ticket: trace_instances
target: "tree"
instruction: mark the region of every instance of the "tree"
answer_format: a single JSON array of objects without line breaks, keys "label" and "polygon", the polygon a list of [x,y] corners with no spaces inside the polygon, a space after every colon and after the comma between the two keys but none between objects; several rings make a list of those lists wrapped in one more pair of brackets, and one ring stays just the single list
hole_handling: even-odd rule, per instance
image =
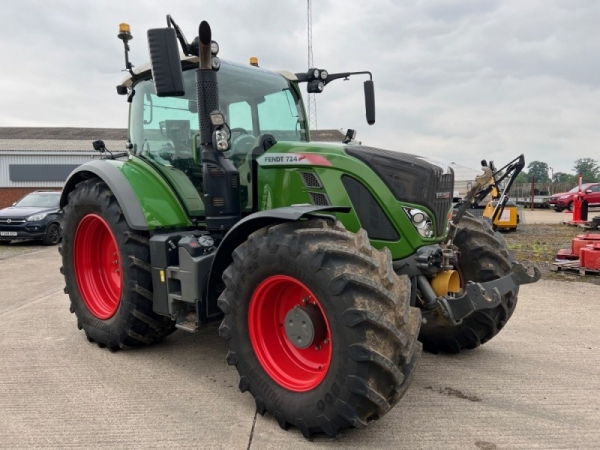
[{"label": "tree", "polygon": [[582,158],[575,161],[574,170],[576,175],[582,175],[582,182],[594,182],[600,180],[600,167],[597,162],[597,161],[591,158]]},{"label": "tree", "polygon": [[556,172],[558,173],[555,173],[553,178],[553,182],[560,183],[566,183],[570,182],[575,183],[576,181],[576,176],[574,175],[561,172]]},{"label": "tree", "polygon": [[514,182],[515,184],[519,184],[530,183],[531,179],[529,175],[524,171],[521,171],[517,176]]},{"label": "tree", "polygon": [[528,164],[529,176],[529,181],[531,181],[531,177],[535,177],[535,182],[540,183],[549,182],[550,180],[548,173],[549,167],[547,163],[539,161],[533,161]]}]

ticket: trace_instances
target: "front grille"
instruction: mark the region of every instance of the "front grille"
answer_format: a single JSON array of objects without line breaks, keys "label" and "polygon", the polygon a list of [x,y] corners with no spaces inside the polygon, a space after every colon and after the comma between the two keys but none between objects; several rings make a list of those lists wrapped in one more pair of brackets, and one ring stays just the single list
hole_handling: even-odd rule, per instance
[{"label": "front grille", "polygon": [[370,239],[390,241],[398,241],[400,237],[387,215],[379,203],[365,186],[357,180],[346,175],[342,176],[342,182],[349,196],[362,228],[365,229]]},{"label": "front grille", "polygon": [[322,183],[318,176],[314,173],[310,172],[300,172],[305,187],[319,189],[323,187]]},{"label": "front grille", "polygon": [[221,168],[217,166],[208,163],[207,167],[208,173],[211,178],[221,178],[225,176],[225,174]]},{"label": "front grille", "polygon": [[320,206],[326,206],[330,205],[329,199],[328,198],[326,194],[320,193],[309,192],[310,197],[313,204]]},{"label": "front grille", "polygon": [[3,225],[20,225],[26,223],[26,220],[24,219],[0,219],[0,224]]},{"label": "front grille", "polygon": [[417,156],[398,152],[377,149],[368,147],[358,146],[354,147],[346,147],[346,153],[360,160],[371,168],[382,180],[394,195],[397,200],[424,206],[433,212],[435,216],[437,236],[443,236],[448,213],[451,207],[454,181],[454,175],[452,170],[445,171],[442,167],[431,163]]}]

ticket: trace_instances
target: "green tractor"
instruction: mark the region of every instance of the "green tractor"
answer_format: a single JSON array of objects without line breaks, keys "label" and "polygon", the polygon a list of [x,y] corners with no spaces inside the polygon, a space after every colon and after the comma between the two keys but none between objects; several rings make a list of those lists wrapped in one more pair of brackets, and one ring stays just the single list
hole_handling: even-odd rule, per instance
[{"label": "green tractor", "polygon": [[[124,41],[127,78],[116,90],[130,102],[128,152],[113,155],[99,140],[93,146],[106,156],[78,167],[67,180],[60,201],[65,214],[61,269],[79,329],[83,329],[89,341],[113,351],[159,342],[177,329],[193,332],[211,322],[220,321],[219,334],[228,341],[227,363],[239,370],[239,390],[253,394],[259,414],[271,413],[283,429],[293,424],[307,437],[319,432],[335,437],[343,427],[361,427],[387,413],[404,394],[413,377],[422,349],[437,353],[474,348],[496,336],[516,308],[519,285],[537,281],[539,270],[530,277],[509,253],[503,239],[490,226],[458,209],[452,217],[453,172],[420,156],[359,146],[350,137],[338,144],[312,143],[299,86],[306,82],[308,93],[319,93],[331,81],[369,72],[330,73],[316,68],[300,73],[266,71],[255,64],[243,65],[219,60],[209,25],[202,21],[198,36],[190,44],[169,15],[166,27],[147,31],[151,64],[134,70],[128,58],[130,26],[121,23],[119,37]],[[364,82],[367,123],[375,122],[374,88],[372,78]],[[504,172],[515,173],[521,158]],[[178,42],[186,56],[180,57]]]}]

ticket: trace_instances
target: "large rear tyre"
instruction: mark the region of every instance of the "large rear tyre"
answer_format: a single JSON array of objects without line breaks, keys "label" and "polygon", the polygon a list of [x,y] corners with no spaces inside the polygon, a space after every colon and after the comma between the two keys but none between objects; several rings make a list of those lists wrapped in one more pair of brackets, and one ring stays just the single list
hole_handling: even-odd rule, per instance
[{"label": "large rear tyre", "polygon": [[397,276],[393,271],[389,251],[377,251],[371,247],[366,232],[350,233],[339,224],[330,224],[322,219],[268,226],[252,234],[233,254],[233,263],[224,273],[225,290],[219,299],[219,305],[225,314],[219,333],[230,342],[227,362],[236,367],[240,375],[239,387],[242,392],[249,391],[255,399],[258,413],[271,412],[283,429],[294,424],[307,438],[320,431],[334,438],[340,429],[351,426],[363,427],[371,420],[382,417],[400,400],[411,381],[422,348],[417,338],[421,319],[420,310],[410,307],[410,282],[406,276]]},{"label": "large rear tyre", "polygon": [[147,234],[130,229],[125,219],[121,208],[113,194],[101,179],[94,178],[79,183],[69,195],[68,203],[65,207],[65,224],[61,251],[66,285],[65,292],[69,294],[71,302],[71,312],[76,313],[78,329],[83,329],[89,341],[94,341],[101,347],[105,346],[112,350],[128,347],[136,347],[154,343],[164,338],[175,330],[174,324],[169,318],[155,314],[152,308],[152,285],[149,248],[149,240]]},{"label": "large rear tyre", "polygon": [[[513,255],[508,249],[501,234],[493,231],[488,222],[477,219],[470,215],[465,215],[459,224],[454,241],[460,252],[458,267],[462,279],[466,281],[483,282],[490,281],[506,275],[510,272]],[[464,319],[460,325],[452,327],[444,327],[427,324],[422,327],[419,338],[423,344],[425,350],[434,353],[444,352],[449,353],[458,353],[464,349],[473,349],[485,343],[495,336],[505,325],[514,312],[517,303],[518,287],[502,297],[501,302],[496,308],[477,311]]]}]

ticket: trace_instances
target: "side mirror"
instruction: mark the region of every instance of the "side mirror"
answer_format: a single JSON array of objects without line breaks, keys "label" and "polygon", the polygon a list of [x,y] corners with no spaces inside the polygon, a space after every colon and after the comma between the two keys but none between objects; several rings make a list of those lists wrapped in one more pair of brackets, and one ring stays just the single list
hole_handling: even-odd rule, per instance
[{"label": "side mirror", "polygon": [[152,71],[156,92],[158,97],[175,96],[181,96],[185,94],[183,81],[183,77],[176,34],[174,28],[159,28],[148,30],[147,35]]},{"label": "side mirror", "polygon": [[588,189],[584,192],[587,194],[591,194],[593,191],[590,189]]},{"label": "side mirror", "polygon": [[375,103],[374,88],[374,84],[372,80],[368,80],[364,82],[365,103],[366,115],[367,124],[371,125],[375,123]]}]

